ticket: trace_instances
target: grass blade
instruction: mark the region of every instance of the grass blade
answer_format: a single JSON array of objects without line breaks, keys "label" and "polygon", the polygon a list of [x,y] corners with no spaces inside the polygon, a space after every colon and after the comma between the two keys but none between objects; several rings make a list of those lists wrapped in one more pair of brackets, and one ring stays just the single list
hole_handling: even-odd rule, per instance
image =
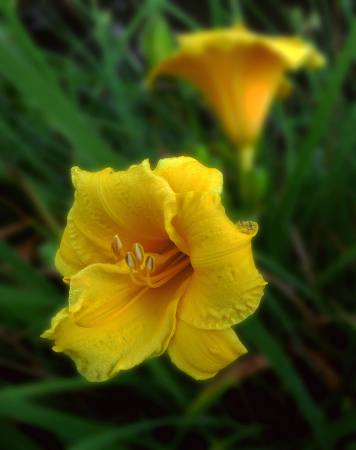
[{"label": "grass blade", "polygon": [[355,52],[356,42],[356,19],[354,19],[351,25],[351,31],[346,44],[339,56],[335,67],[331,75],[329,85],[318,109],[316,113],[307,138],[298,157],[293,173],[282,202],[278,216],[278,222],[281,230],[286,230],[288,221],[291,216],[304,180],[310,169],[311,160],[316,146],[324,135],[329,124],[335,102],[339,95],[342,84],[348,72],[351,63],[356,56]]},{"label": "grass blade", "polygon": [[7,244],[2,240],[0,240],[0,261],[9,265],[15,270],[17,279],[22,281],[26,285],[33,288],[36,291],[41,291],[44,295],[48,297],[48,305],[53,304],[54,299],[60,301],[61,297],[53,286],[43,277],[29,264],[24,260]]},{"label": "grass blade", "polygon": [[244,336],[256,346],[269,360],[275,371],[289,390],[304,416],[309,422],[320,445],[324,449],[329,448],[326,441],[324,430],[323,418],[320,410],[313,401],[290,361],[286,356],[282,348],[266,329],[262,322],[255,316],[251,316],[238,327],[242,331]]},{"label": "grass blade", "polygon": [[[12,47],[6,43],[2,42],[0,46],[0,72],[12,83],[18,88],[25,98],[36,102],[42,111],[50,117],[55,127],[64,134],[74,147],[76,162],[87,168],[90,167],[102,168],[115,163],[119,164],[120,158],[111,151],[110,147],[91,129],[87,126],[85,117],[79,110],[76,105],[72,104],[63,91],[56,85],[49,80],[45,78],[16,51],[18,49]],[[22,76],[26,72],[26,77]]]},{"label": "grass blade", "polygon": [[0,416],[34,425],[46,430],[53,432],[57,435],[66,440],[73,441],[78,440],[78,438],[84,438],[91,434],[97,433],[108,429],[109,427],[103,424],[86,419],[82,419],[70,414],[57,411],[25,401],[6,398],[1,398],[0,407]]},{"label": "grass blade", "polygon": [[316,283],[318,287],[322,286],[328,283],[351,263],[356,261],[356,244],[350,248],[338,259],[333,263],[326,269],[324,271],[318,278]]},{"label": "grass blade", "polygon": [[166,426],[171,426],[175,425],[188,426],[190,427],[198,425],[205,425],[209,426],[220,425],[230,425],[227,420],[207,417],[198,417],[182,418],[170,418],[153,420],[127,425],[118,429],[101,433],[95,436],[85,439],[77,444],[70,447],[69,450],[91,450],[104,449],[105,446],[118,441],[131,435],[140,433],[145,431],[149,431],[155,428]]}]

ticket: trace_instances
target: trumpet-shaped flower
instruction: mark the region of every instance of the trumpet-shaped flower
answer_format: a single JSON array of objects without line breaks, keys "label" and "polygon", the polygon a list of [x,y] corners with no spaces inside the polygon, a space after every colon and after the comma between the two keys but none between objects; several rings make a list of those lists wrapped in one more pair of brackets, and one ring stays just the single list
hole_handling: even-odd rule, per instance
[{"label": "trumpet-shaped flower", "polygon": [[52,327],[41,336],[55,340],[54,351],[67,353],[76,362],[79,372],[92,381],[104,381],[122,370],[131,368],[147,358],[160,355],[167,350],[172,361],[182,370],[196,379],[209,378],[246,351],[231,326],[243,320],[257,308],[265,283],[255,267],[251,250],[251,238],[257,233],[257,225],[252,222],[239,222],[236,226],[227,218],[221,203],[222,175],[218,170],[206,168],[192,158],[181,157],[161,160],[153,172],[147,160],[125,171],[117,172],[109,168],[94,174],[73,167],[72,178],[76,191],[74,204],[68,215],[68,221],[56,259],[57,268],[70,286],[69,306],[61,310],[52,320]]},{"label": "trumpet-shaped flower", "polygon": [[156,66],[149,76],[149,84],[157,77],[163,75],[171,75],[183,78],[195,85],[204,95],[220,120],[226,132],[233,141],[242,147],[252,145],[258,137],[274,96],[285,96],[289,91],[289,84],[285,77],[286,72],[296,70],[303,66],[315,68],[324,64],[325,60],[311,45],[296,37],[270,37],[253,33],[240,24],[232,28],[179,35],[179,50]]}]

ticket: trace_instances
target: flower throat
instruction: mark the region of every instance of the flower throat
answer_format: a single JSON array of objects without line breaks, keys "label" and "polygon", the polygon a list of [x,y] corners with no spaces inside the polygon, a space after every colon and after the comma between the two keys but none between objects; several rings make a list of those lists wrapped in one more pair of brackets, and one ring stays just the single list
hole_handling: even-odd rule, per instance
[{"label": "flower throat", "polygon": [[[124,259],[130,270],[130,278],[137,286],[146,286],[152,288],[157,288],[163,285],[183,270],[190,265],[190,258],[179,250],[173,243],[168,248],[162,255],[156,255],[149,253],[145,253],[142,245],[138,243],[133,244],[132,252],[124,252],[122,244],[118,236],[115,235],[112,245],[113,252],[117,261]],[[156,264],[158,266],[168,262],[169,263],[162,272],[154,276],[150,275],[156,271]]]}]

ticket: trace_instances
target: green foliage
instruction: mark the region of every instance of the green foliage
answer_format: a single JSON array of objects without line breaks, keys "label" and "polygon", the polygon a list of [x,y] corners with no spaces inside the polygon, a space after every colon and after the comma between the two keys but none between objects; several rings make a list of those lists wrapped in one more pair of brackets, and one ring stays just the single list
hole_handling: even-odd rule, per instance
[{"label": "green foliage", "polygon": [[[51,46],[31,24],[24,25],[25,10],[12,1],[0,1],[0,185],[0,307],[1,311],[0,406],[1,447],[6,450],[50,448],[89,449],[173,448],[246,449],[306,449],[351,448],[356,419],[356,333],[355,279],[356,143],[356,87],[354,77],[356,26],[352,1],[303,2],[297,7],[274,1],[205,0],[197,12],[167,0],[127,1],[125,13],[116,14],[114,6],[106,9],[97,2],[72,1],[47,10],[44,2],[33,2],[42,15],[38,23],[51,38]],[[52,316],[67,302],[67,291],[52,263],[73,197],[69,171],[74,164],[92,171],[110,166],[119,171],[148,157],[153,165],[162,157],[182,154],[195,157],[205,164],[223,171],[225,182],[224,203],[231,219],[257,219],[260,229],[254,241],[255,260],[269,283],[257,313],[235,328],[249,352],[212,380],[197,382],[178,372],[165,356],[153,359],[100,385],[79,377],[71,360],[50,350],[50,343],[39,338]],[[328,67],[309,74],[294,75],[294,93],[284,104],[275,104],[259,145],[256,173],[260,187],[251,217],[244,216],[239,201],[235,152],[195,91],[179,82],[158,82],[159,87],[149,92],[144,81],[150,66],[170,51],[175,32],[230,25],[242,18],[253,28],[268,33],[298,33],[315,42],[328,58]]]}]

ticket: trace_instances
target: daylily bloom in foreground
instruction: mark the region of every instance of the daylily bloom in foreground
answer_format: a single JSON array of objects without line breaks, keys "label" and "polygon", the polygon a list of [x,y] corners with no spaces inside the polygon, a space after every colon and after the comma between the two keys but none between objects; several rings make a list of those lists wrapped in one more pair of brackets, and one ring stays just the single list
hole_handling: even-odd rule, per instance
[{"label": "daylily bloom in foreground", "polygon": [[271,103],[275,96],[285,96],[289,91],[289,84],[285,77],[286,72],[296,70],[303,66],[315,68],[325,64],[324,57],[316,51],[312,45],[297,37],[271,37],[253,33],[240,24],[230,28],[185,34],[178,37],[179,47],[178,51],[158,64],[149,75],[150,84],[160,75],[170,75],[181,77],[196,86],[204,95],[217,115],[226,132],[235,144],[241,147],[250,146],[254,144],[260,133]]},{"label": "daylily bloom in foreground", "polygon": [[68,221],[56,259],[56,266],[70,287],[69,306],[61,310],[52,320],[52,327],[41,336],[55,340],[54,351],[67,353],[77,364],[78,371],[92,381],[103,381],[117,374],[120,370],[132,368],[147,358],[160,355],[167,350],[173,363],[197,380],[211,377],[246,351],[231,326],[243,320],[258,307],[265,283],[255,267],[251,250],[251,240],[257,231],[257,223],[240,221],[236,226],[227,218],[221,203],[222,175],[218,170],[206,168],[192,158],[181,157],[161,160],[153,172],[147,160],[124,171],[116,172],[110,168],[92,174],[75,167],[71,171],[76,192],[74,204],[68,215]]}]

